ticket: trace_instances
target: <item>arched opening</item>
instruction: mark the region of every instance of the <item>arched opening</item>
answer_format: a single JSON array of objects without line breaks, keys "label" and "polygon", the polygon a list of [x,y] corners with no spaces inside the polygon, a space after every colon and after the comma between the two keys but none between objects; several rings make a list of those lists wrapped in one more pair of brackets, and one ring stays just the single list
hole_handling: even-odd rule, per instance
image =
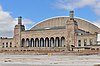
[{"label": "arched opening", "polygon": [[49,37],[45,38],[45,47],[49,47],[49,38],[47,38]]},{"label": "arched opening", "polygon": [[44,47],[44,39],[42,38],[40,38],[40,47]]},{"label": "arched opening", "polygon": [[55,46],[54,43],[54,38],[52,36],[50,39],[50,47],[54,47]]},{"label": "arched opening", "polygon": [[61,42],[60,47],[63,47],[65,44],[65,38],[63,37],[61,37]]},{"label": "arched opening", "polygon": [[31,43],[30,47],[34,47],[34,40],[35,39],[31,38]]},{"label": "arched opening", "polygon": [[27,37],[26,42],[26,46],[29,47],[30,45],[29,39]]},{"label": "arched opening", "polygon": [[55,47],[59,47],[60,45],[59,37],[56,37],[55,42]]},{"label": "arched opening", "polygon": [[35,40],[35,47],[39,47],[39,39],[37,37]]},{"label": "arched opening", "polygon": [[24,47],[25,43],[25,39],[23,38],[22,40],[21,47]]}]

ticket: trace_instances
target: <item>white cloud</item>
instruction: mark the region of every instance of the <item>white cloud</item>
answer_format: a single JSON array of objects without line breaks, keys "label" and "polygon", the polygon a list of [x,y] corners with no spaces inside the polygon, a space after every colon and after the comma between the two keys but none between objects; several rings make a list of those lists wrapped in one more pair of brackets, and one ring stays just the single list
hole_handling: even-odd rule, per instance
[{"label": "white cloud", "polygon": [[[87,7],[87,6],[91,7],[93,11],[94,11],[96,15],[100,16],[100,0],[57,0],[56,6],[61,9],[70,10],[72,10],[80,8]],[[100,20],[98,20],[93,23],[99,27],[100,27]]]},{"label": "white cloud", "polygon": [[[33,25],[35,23],[33,22],[29,19],[25,18],[23,19],[22,20],[23,25],[25,25],[26,30],[30,28],[30,25]],[[18,22],[18,18],[15,18],[13,21],[13,23],[15,23],[14,27]]]},{"label": "white cloud", "polygon": [[100,15],[100,1],[96,2],[95,7],[94,5],[94,10],[97,15]]},{"label": "white cloud", "polygon": [[33,24],[35,23],[30,20],[28,19],[23,19],[24,26],[25,25]]},{"label": "white cloud", "polygon": [[100,0],[57,0],[56,6],[59,8],[67,10],[72,10],[85,7],[88,6],[90,6],[94,11],[97,15],[100,15]]},{"label": "white cloud", "polygon": [[[0,4],[0,36],[2,37],[3,36],[4,37],[9,36],[7,37],[12,37],[13,35],[14,26],[17,24],[17,18],[13,18],[10,14],[9,12],[3,10],[2,6]],[[25,18],[23,20],[24,25],[27,25],[32,24],[34,23],[30,20]]]}]

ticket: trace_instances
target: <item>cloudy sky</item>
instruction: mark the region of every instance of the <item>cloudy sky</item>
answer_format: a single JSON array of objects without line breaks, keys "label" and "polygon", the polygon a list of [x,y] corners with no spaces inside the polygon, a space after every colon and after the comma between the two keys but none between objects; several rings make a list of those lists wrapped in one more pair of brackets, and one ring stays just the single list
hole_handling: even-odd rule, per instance
[{"label": "cloudy sky", "polygon": [[30,29],[33,25],[45,19],[57,16],[68,16],[70,10],[74,10],[75,12],[75,17],[79,17],[85,19],[98,26],[99,28],[100,26],[100,0],[0,0],[0,36],[7,37],[5,36],[12,37],[13,35],[13,31],[14,27],[17,23],[17,18],[18,16],[22,16],[23,18],[23,23],[26,27],[26,29]]}]

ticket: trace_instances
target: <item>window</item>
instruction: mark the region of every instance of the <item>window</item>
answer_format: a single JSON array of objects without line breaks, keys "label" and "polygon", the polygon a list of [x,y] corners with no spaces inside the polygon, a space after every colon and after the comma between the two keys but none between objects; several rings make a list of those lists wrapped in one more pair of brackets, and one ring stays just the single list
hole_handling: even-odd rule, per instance
[{"label": "window", "polygon": [[8,42],[6,42],[6,47],[8,47]]},{"label": "window", "polygon": [[81,46],[81,40],[78,40],[78,46]]},{"label": "window", "polygon": [[88,45],[87,44],[87,39],[84,39],[84,46]]},{"label": "window", "polygon": [[94,40],[90,39],[90,45],[93,45],[93,41]]},{"label": "window", "polygon": [[16,44],[14,47],[16,48]]},{"label": "window", "polygon": [[10,47],[12,47],[12,42],[10,42]]},{"label": "window", "polygon": [[84,35],[83,33],[78,33],[79,36]]},{"label": "window", "polygon": [[2,43],[2,48],[4,48],[4,43]]}]

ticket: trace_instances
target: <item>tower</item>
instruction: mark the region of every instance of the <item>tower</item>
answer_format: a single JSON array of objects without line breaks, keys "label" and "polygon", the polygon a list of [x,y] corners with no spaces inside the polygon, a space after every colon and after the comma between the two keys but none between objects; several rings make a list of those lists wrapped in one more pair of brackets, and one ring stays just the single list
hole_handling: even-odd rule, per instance
[{"label": "tower", "polygon": [[22,17],[20,17],[22,16],[18,17],[18,23],[19,24],[15,25],[14,32],[14,42],[16,47],[21,47],[21,32],[25,30],[25,26],[23,25],[22,24]]},{"label": "tower", "polygon": [[78,29],[78,25],[74,18],[74,11],[70,11],[70,17],[68,21],[67,19],[66,26],[66,31],[67,29],[66,37],[66,41],[68,50],[71,50],[71,47],[74,47],[76,45],[77,41],[77,35]]}]

